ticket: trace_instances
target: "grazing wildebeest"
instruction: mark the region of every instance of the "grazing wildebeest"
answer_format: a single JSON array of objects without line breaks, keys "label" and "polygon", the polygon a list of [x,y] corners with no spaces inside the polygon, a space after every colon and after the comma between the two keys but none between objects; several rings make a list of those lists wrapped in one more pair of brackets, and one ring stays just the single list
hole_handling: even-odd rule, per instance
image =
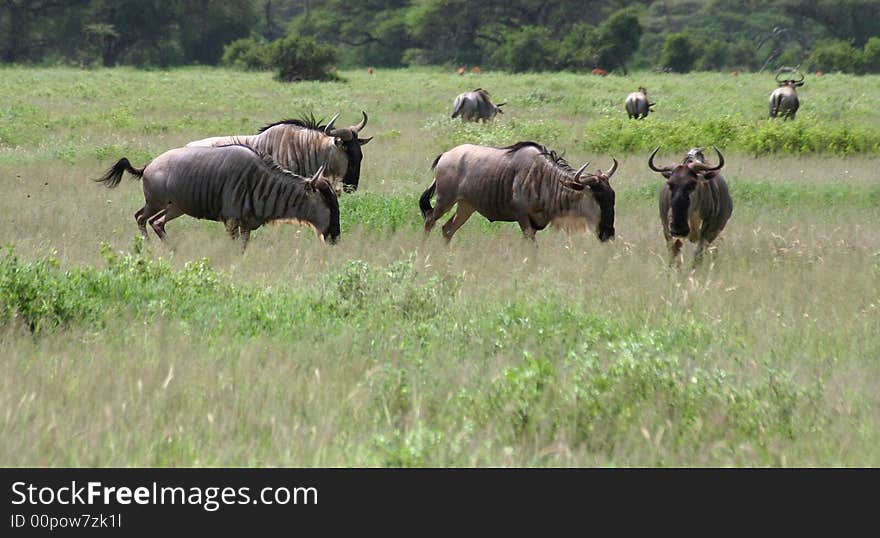
[{"label": "grazing wildebeest", "polygon": [[648,100],[647,95],[647,90],[643,87],[639,87],[637,91],[629,94],[628,95],[625,101],[625,106],[629,118],[641,119],[647,117],[655,103]]},{"label": "grazing wildebeest", "polygon": [[481,121],[485,122],[494,118],[499,113],[503,113],[500,107],[507,103],[501,103],[496,105],[491,102],[489,92],[481,88],[478,88],[472,91],[463,93],[457,96],[454,100],[452,118],[460,117],[466,121]]},{"label": "grazing wildebeest", "polygon": [[363,157],[361,148],[373,138],[359,139],[359,133],[366,125],[368,117],[362,110],[363,118],[359,124],[346,128],[333,127],[338,114],[325,126],[313,117],[285,120],[270,124],[260,129],[256,135],[244,135],[213,137],[191,142],[186,147],[223,146],[233,144],[242,144],[255,148],[258,152],[271,155],[282,167],[294,173],[307,177],[313,175],[320,166],[326,163],[326,175],[333,183],[341,177],[344,192],[353,192],[358,188]]},{"label": "grazing wildebeest", "polygon": [[659,167],[655,166],[653,160],[659,149],[659,145],[649,157],[648,164],[650,169],[663,175],[667,180],[659,194],[659,205],[661,221],[670,256],[670,265],[677,265],[681,264],[681,250],[684,239],[698,243],[693,265],[699,264],[705,250],[724,228],[732,213],[733,203],[726,182],[719,172],[724,165],[724,158],[720,151],[715,147],[720,162],[715,166],[707,165],[699,148],[690,150],[681,163],[673,166]]},{"label": "grazing wildebeest", "polygon": [[136,222],[142,234],[147,237],[147,221],[161,240],[166,238],[165,223],[184,214],[197,218],[224,222],[231,235],[236,238],[240,229],[243,250],[247,244],[251,231],[270,221],[297,221],[311,225],[322,238],[334,243],[340,235],[339,210],[336,192],[321,175],[325,168],[323,164],[309,180],[284,169],[269,155],[258,153],[250,146],[230,145],[217,147],[188,147],[169,150],[139,169],[134,168],[126,158],[122,158],[101,177],[95,180],[112,189],[119,184],[125,171],[142,180],[145,205],[135,213]]},{"label": "grazing wildebeest", "polygon": [[795,119],[796,113],[799,108],[799,100],[797,95],[796,88],[804,85],[804,75],[799,72],[800,80],[788,79],[780,80],[778,76],[787,71],[781,70],[776,74],[776,80],[779,85],[777,89],[772,92],[769,101],[769,115],[771,119],[780,116],[786,119]]},{"label": "grazing wildebeest", "polygon": [[[448,242],[475,210],[491,221],[517,221],[525,237],[534,240],[536,231],[541,230],[556,219],[568,217],[584,218],[602,242],[614,238],[614,213],[615,193],[608,181],[618,167],[616,159],[609,173],[604,173],[600,170],[595,174],[583,174],[588,163],[576,171],[554,152],[534,142],[519,142],[510,146],[498,148],[466,144],[458,146],[438,156],[432,167],[435,171],[435,180],[420,197],[419,205],[425,221],[424,228],[426,234],[430,232],[437,221],[457,203],[456,213],[443,227],[443,236]],[[431,207],[430,200],[436,191],[436,207]]]}]

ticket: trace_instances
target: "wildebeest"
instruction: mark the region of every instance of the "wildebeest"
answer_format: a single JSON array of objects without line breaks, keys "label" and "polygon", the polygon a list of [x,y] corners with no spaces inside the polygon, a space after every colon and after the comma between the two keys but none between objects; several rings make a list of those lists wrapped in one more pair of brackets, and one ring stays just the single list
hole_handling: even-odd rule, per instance
[{"label": "wildebeest", "polygon": [[166,239],[165,225],[171,220],[185,214],[196,218],[224,222],[231,235],[236,238],[239,232],[245,249],[251,231],[270,221],[295,221],[310,224],[322,238],[334,243],[340,235],[339,208],[335,190],[321,175],[326,168],[322,165],[309,180],[284,169],[270,155],[257,153],[253,148],[241,144],[216,147],[189,147],[173,149],[162,154],[140,169],[134,168],[124,156],[101,177],[95,180],[112,189],[119,184],[125,171],[142,180],[145,205],[135,213],[136,223],[146,238],[148,222],[160,239]]},{"label": "wildebeest", "polygon": [[796,88],[804,85],[804,75],[799,72],[800,80],[788,79],[779,80],[779,76],[786,71],[780,70],[775,77],[779,87],[772,92],[769,101],[769,115],[771,119],[780,116],[786,119],[795,119],[796,112],[799,108],[799,101]]},{"label": "wildebeest", "polygon": [[637,91],[629,94],[628,95],[625,101],[625,107],[629,118],[641,119],[647,117],[655,103],[649,101],[647,97],[647,90],[643,87],[639,87]]},{"label": "wildebeest", "polygon": [[684,239],[698,243],[693,265],[699,264],[705,250],[724,228],[732,213],[733,203],[726,182],[719,172],[724,165],[724,158],[718,148],[714,148],[718,155],[719,163],[713,166],[706,164],[699,148],[695,148],[688,153],[680,164],[663,167],[654,166],[654,158],[659,149],[659,145],[648,158],[648,165],[650,169],[663,175],[667,180],[661,189],[659,195],[660,216],[664,235],[670,255],[670,265],[677,265],[681,263],[681,250]]},{"label": "wildebeest", "polygon": [[481,88],[478,88],[472,91],[463,93],[457,96],[454,100],[452,118],[460,117],[466,121],[481,121],[485,122],[494,118],[499,113],[503,113],[500,107],[507,103],[501,103],[496,105],[491,102],[489,92]]},{"label": "wildebeest", "polygon": [[359,134],[368,121],[367,114],[362,111],[363,118],[361,122],[348,128],[336,128],[334,124],[339,115],[334,116],[328,124],[324,125],[312,116],[285,120],[270,124],[260,129],[257,135],[219,136],[190,142],[187,147],[221,146],[233,144],[242,144],[255,148],[258,152],[271,155],[282,167],[296,174],[307,176],[313,175],[321,165],[326,163],[326,175],[333,183],[341,177],[344,192],[353,192],[358,188],[363,157],[361,147],[367,144],[372,138],[360,139]]},{"label": "wildebeest", "polygon": [[[568,217],[584,218],[602,242],[614,238],[614,214],[615,194],[608,179],[617,171],[617,160],[608,173],[583,174],[589,162],[576,171],[554,152],[534,142],[519,142],[510,146],[498,148],[466,144],[458,146],[442,154],[434,161],[435,179],[420,197],[419,205],[423,216],[425,233],[429,233],[437,221],[457,203],[456,213],[443,227],[443,236],[448,242],[475,210],[491,221],[516,221],[527,238],[534,240],[536,232],[544,228],[556,219]],[[436,191],[436,207],[431,207],[430,200]]]},{"label": "wildebeest", "polygon": [[686,154],[683,161],[686,164],[692,161],[700,162],[701,163],[705,163],[705,157],[702,152],[702,148],[694,147],[689,150]]}]

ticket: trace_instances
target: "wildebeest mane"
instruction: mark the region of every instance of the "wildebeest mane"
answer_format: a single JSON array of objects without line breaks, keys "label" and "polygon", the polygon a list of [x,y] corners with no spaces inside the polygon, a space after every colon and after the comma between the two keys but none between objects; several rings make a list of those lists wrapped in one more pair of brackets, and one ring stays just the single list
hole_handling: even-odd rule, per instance
[{"label": "wildebeest mane", "polygon": [[508,153],[512,153],[526,147],[533,147],[539,149],[543,153],[547,153],[547,148],[542,145],[532,141],[519,141],[514,144],[497,148],[503,150],[507,150]]},{"label": "wildebeest mane", "polygon": [[225,147],[241,147],[249,150],[262,160],[264,165],[274,172],[293,178],[303,180],[307,180],[308,178],[303,177],[283,167],[273,158],[271,154],[264,153],[248,145],[242,144],[226,144],[228,145],[216,146],[220,148]]},{"label": "wildebeest mane", "polygon": [[323,131],[326,126],[323,119],[318,119],[311,113],[304,114],[299,118],[286,119],[266,125],[257,131],[258,134],[262,133],[271,128],[280,125],[293,125],[301,128],[319,131],[323,133]]},{"label": "wildebeest mane", "polygon": [[532,141],[521,141],[511,145],[502,147],[497,149],[507,150],[508,153],[512,153],[526,147],[533,147],[539,150],[540,154],[546,157],[548,161],[568,172],[575,172],[575,170],[562,156],[540,144]]}]

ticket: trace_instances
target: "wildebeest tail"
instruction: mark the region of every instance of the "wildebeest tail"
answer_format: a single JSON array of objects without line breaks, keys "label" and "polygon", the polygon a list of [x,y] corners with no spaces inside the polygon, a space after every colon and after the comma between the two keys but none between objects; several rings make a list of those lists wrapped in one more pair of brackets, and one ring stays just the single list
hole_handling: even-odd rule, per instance
[{"label": "wildebeest tail", "polygon": [[451,118],[455,118],[459,115],[464,104],[465,100],[459,96],[455,99],[454,103],[453,112]]},{"label": "wildebeest tail", "polygon": [[780,107],[782,98],[780,95],[775,94],[771,96],[770,109],[770,117],[776,117],[780,111]]},{"label": "wildebeest tail", "polygon": [[441,153],[436,157],[431,166],[431,170],[435,170],[438,163],[443,154]]},{"label": "wildebeest tail", "polygon": [[330,211],[330,224],[327,233],[328,237],[328,241],[332,244],[336,243],[341,233],[340,220],[340,213],[337,194],[331,185],[325,180],[322,179],[317,182],[317,187],[323,199],[327,205]]},{"label": "wildebeest tail", "polygon": [[[419,200],[419,205],[423,218],[427,217],[428,212],[432,211],[433,209],[430,203],[431,198],[434,194],[436,189],[436,180],[424,191]],[[436,166],[436,160],[435,163]]]},{"label": "wildebeest tail", "polygon": [[101,177],[93,180],[94,181],[102,183],[108,188],[114,188],[120,183],[124,172],[127,171],[138,178],[142,177],[146,166],[139,169],[134,168],[128,160],[127,158],[123,157],[115,164]]}]

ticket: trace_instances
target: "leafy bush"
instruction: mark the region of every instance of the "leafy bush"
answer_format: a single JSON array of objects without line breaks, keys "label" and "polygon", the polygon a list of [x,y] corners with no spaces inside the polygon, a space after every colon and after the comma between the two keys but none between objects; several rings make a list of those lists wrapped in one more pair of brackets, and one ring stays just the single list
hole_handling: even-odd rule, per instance
[{"label": "leafy bush", "polygon": [[717,40],[711,40],[703,49],[702,54],[696,63],[697,69],[705,71],[716,70],[721,70],[729,64],[729,47],[727,43]]},{"label": "leafy bush", "polygon": [[871,37],[866,43],[862,52],[861,63],[862,71],[870,73],[876,73],[880,72],[880,37]]},{"label": "leafy bush", "polygon": [[271,68],[271,58],[269,44],[264,40],[252,37],[236,40],[226,45],[223,52],[222,63],[226,65],[244,69],[259,70],[266,70]]},{"label": "leafy bush", "polygon": [[696,53],[695,46],[687,33],[677,33],[668,35],[663,47],[661,58],[661,65],[676,72],[688,72],[692,70],[696,57]]},{"label": "leafy bush", "polygon": [[329,70],[336,59],[336,49],[330,45],[320,44],[313,38],[294,35],[289,35],[282,39],[274,42],[269,46],[271,66],[278,70],[277,75],[282,82],[289,82],[305,80],[333,80],[339,78]]},{"label": "leafy bush", "polygon": [[880,132],[855,126],[834,126],[811,122],[774,122],[765,120],[749,121],[737,116],[725,116],[698,122],[685,120],[661,120],[653,119],[635,125],[621,117],[605,118],[592,122],[585,132],[585,149],[598,152],[619,151],[632,152],[650,150],[661,140],[666,147],[687,147],[716,145],[723,149],[740,149],[756,155],[779,153],[789,153],[800,154],[813,152],[843,155],[880,151]]},{"label": "leafy bush", "polygon": [[504,36],[504,42],[493,52],[493,60],[500,66],[513,72],[542,71],[555,68],[555,64],[549,63],[547,59],[557,57],[556,46],[552,39],[552,34],[548,28],[537,26],[526,26],[507,32]]},{"label": "leafy bush", "polygon": [[592,26],[586,23],[577,23],[572,26],[570,30],[561,41],[559,45],[559,56],[562,62],[566,67],[577,70],[589,70],[596,66],[595,54],[590,45],[594,29]]},{"label": "leafy bush", "polygon": [[638,47],[643,31],[635,11],[629,7],[616,12],[611,15],[599,25],[591,36],[592,48],[594,52],[597,66],[610,71],[621,67],[626,73],[626,64]]},{"label": "leafy bush", "polygon": [[820,43],[813,51],[810,57],[810,62],[813,70],[818,70],[830,72],[837,71],[849,73],[853,73],[860,70],[861,62],[861,56],[860,51],[851,46],[848,42],[841,40],[833,40]]}]

